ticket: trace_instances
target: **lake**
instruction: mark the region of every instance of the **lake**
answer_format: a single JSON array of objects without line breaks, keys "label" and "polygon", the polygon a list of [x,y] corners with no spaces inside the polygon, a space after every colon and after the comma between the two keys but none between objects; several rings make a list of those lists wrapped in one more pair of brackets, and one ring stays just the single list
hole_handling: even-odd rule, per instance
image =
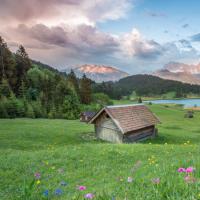
[{"label": "lake", "polygon": [[184,106],[185,107],[194,107],[195,105],[199,107],[200,107],[200,99],[184,99],[176,100],[172,100],[168,99],[170,100],[155,100],[149,101],[147,102],[151,102],[155,104],[180,104]]}]

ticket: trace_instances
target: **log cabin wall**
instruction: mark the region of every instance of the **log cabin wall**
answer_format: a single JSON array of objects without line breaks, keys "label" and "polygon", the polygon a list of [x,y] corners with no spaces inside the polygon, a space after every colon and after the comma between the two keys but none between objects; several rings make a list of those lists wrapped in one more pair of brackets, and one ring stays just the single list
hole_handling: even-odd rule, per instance
[{"label": "log cabin wall", "polygon": [[109,141],[115,143],[122,143],[123,141],[123,136],[121,132],[118,127],[117,127],[113,121],[106,113],[107,112],[104,112],[96,119],[95,124],[95,129],[96,137],[97,137],[103,140]]},{"label": "log cabin wall", "polygon": [[123,136],[123,142],[128,143],[137,141],[141,141],[149,138],[154,138],[156,134],[156,131],[155,126],[150,126],[152,127],[148,127],[138,130],[127,133]]}]

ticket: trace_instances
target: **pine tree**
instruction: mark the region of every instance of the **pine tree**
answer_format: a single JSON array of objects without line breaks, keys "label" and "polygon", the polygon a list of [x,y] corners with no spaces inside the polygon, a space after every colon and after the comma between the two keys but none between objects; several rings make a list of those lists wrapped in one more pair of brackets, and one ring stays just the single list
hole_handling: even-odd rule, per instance
[{"label": "pine tree", "polygon": [[80,93],[80,92],[78,80],[73,70],[71,68],[71,71],[68,75],[67,77],[69,81],[72,85],[72,86],[79,97]]},{"label": "pine tree", "polygon": [[17,75],[17,79],[18,77],[16,88],[17,94],[19,93],[19,89],[21,85],[22,82],[27,82],[26,73],[31,67],[31,62],[27,53],[25,49],[21,44],[19,47],[19,48],[16,53],[16,63]]},{"label": "pine tree", "polygon": [[138,99],[138,103],[142,103],[142,98],[140,96]]},{"label": "pine tree", "polygon": [[8,82],[12,89],[13,90],[14,90],[16,82],[17,82],[16,70],[15,66],[16,66],[15,60],[13,55],[7,46],[7,45],[4,41],[0,35],[0,81],[1,83],[3,79],[7,79]]},{"label": "pine tree", "polygon": [[2,82],[2,84],[0,84],[0,98],[3,97],[3,96],[8,98],[9,97],[13,94],[9,84],[7,80],[5,79],[3,79]]},{"label": "pine tree", "polygon": [[91,98],[92,100],[91,96],[92,92],[91,85],[91,80],[87,78],[85,74],[84,74],[81,80],[80,87],[80,91],[81,103],[86,104],[90,104],[91,102]]}]

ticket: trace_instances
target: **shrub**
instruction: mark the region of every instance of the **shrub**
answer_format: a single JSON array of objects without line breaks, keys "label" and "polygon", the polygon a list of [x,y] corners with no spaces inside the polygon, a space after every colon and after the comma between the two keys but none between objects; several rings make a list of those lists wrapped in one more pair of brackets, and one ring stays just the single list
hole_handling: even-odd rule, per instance
[{"label": "shrub", "polygon": [[28,104],[26,113],[26,117],[31,118],[35,118],[35,116],[32,105],[30,104]]},{"label": "shrub", "polygon": [[186,118],[193,118],[194,116],[194,112],[192,111],[187,111],[187,113],[183,116]]}]

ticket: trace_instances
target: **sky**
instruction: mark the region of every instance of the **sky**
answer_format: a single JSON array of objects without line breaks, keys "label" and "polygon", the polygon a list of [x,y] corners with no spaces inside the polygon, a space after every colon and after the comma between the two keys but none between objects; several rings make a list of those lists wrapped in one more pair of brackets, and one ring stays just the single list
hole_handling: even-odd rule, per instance
[{"label": "sky", "polygon": [[200,62],[200,1],[194,0],[94,0],[0,0],[0,34],[5,40],[12,51],[16,51],[19,45],[23,44],[31,58],[48,64],[60,70],[77,67],[83,64],[92,64],[113,66],[131,74],[144,73],[148,73],[163,68],[164,65],[170,62],[180,62],[190,64],[196,64]]}]

